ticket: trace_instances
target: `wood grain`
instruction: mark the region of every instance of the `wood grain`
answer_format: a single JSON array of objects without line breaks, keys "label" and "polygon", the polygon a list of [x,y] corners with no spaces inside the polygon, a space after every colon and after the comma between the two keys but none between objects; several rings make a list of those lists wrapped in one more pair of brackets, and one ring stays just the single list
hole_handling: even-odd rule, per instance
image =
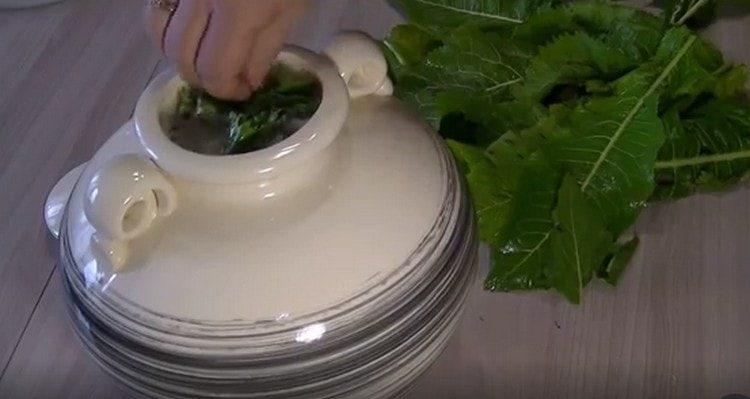
[{"label": "wood grain", "polygon": [[[750,244],[750,189],[744,187],[719,196],[701,195],[675,203],[654,206],[643,215],[636,227],[643,243],[617,289],[595,283],[586,293],[582,306],[571,306],[552,293],[492,294],[481,291],[478,280],[462,323],[437,363],[417,383],[410,398],[717,398],[733,393],[750,394]],[[138,95],[160,62],[141,30],[139,1],[67,0],[61,4],[24,11],[0,11],[0,238],[0,388],[0,398],[127,398],[82,350],[67,321],[58,275],[52,275],[57,248],[42,226],[41,209],[46,192],[65,171],[89,158],[107,137],[128,118]],[[290,41],[319,50],[338,29],[363,29],[378,37],[400,18],[380,0],[324,0],[316,2]],[[707,32],[734,60],[750,62],[750,17],[734,18],[730,16]]]},{"label": "wood grain", "polygon": [[130,1],[112,8],[112,2],[90,1],[70,1],[58,5],[19,11],[3,11],[0,15],[0,159],[0,238],[0,347],[0,371],[5,366],[52,271],[57,249],[48,236],[40,216],[46,192],[65,171],[89,158],[97,147],[130,115],[135,100],[147,81],[158,59],[146,41],[139,22],[141,8]]},{"label": "wood grain", "polygon": [[0,398],[124,398],[129,396],[113,382],[83,350],[81,345],[77,340],[64,303],[61,299],[64,292],[60,276],[56,273],[46,290],[14,358],[13,363],[0,382]]}]

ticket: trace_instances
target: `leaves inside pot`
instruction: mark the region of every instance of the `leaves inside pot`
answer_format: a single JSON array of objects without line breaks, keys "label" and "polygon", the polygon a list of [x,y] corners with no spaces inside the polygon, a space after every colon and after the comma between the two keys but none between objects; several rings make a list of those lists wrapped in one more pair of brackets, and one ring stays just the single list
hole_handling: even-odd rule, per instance
[{"label": "leaves inside pot", "polygon": [[318,80],[309,72],[296,70],[284,65],[275,65],[261,87],[253,93],[249,99],[244,101],[227,101],[216,98],[200,89],[187,86],[181,88],[178,94],[176,110],[171,119],[169,134],[171,140],[184,148],[201,154],[218,155],[245,153],[262,149],[273,145],[283,140],[298,130],[316,112],[321,100],[321,89]]}]

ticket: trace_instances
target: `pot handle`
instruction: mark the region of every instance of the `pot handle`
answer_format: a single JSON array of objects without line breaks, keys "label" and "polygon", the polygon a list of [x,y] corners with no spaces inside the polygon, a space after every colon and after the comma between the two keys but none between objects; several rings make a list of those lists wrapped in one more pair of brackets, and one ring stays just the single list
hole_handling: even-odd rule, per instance
[{"label": "pot handle", "polygon": [[347,86],[350,98],[356,98],[373,94],[384,96],[392,95],[393,86],[388,76],[388,68],[387,63],[376,41],[364,33],[358,32],[344,32],[336,35],[323,52],[334,62]]},{"label": "pot handle", "polygon": [[135,154],[124,154],[113,157],[106,162],[96,171],[88,182],[84,199],[84,214],[95,230],[91,240],[92,250],[109,261],[115,270],[121,270],[128,258],[128,242],[146,232],[158,218],[167,216],[175,211],[177,203],[177,195],[173,186],[152,161],[144,156]]}]

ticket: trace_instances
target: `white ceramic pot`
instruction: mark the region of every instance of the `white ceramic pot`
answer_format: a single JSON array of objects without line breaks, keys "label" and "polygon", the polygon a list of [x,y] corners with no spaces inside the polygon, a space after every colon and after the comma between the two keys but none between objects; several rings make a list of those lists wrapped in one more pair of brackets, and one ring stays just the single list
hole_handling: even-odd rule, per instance
[{"label": "white ceramic pot", "polygon": [[139,99],[132,122],[125,124],[87,163],[66,175],[50,193],[44,213],[51,232],[61,238],[61,261],[72,314],[83,343],[107,371],[131,388],[148,395],[167,397],[229,395],[253,397],[384,397],[401,391],[436,357],[456,323],[473,274],[476,244],[470,206],[453,160],[440,139],[417,115],[392,98],[386,63],[375,42],[360,33],[338,35],[322,56],[294,46],[282,51],[277,61],[315,74],[323,90],[319,108],[302,128],[276,145],[251,153],[220,156],[203,155],[181,149],[164,134],[182,81],[169,73],[157,77]]}]

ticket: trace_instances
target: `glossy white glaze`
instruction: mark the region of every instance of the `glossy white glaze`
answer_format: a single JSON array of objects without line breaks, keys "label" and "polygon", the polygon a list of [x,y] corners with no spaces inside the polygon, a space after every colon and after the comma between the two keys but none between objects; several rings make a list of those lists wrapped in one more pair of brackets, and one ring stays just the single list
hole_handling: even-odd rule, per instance
[{"label": "glossy white glaze", "polygon": [[75,167],[68,172],[57,182],[48,195],[45,202],[44,214],[45,222],[49,231],[55,238],[59,238],[60,226],[66,205],[73,189],[85,166],[85,163]]},{"label": "glossy white glaze", "polygon": [[[68,221],[68,238],[72,254],[89,288],[114,301],[122,299],[155,313],[202,321],[253,321],[292,318],[333,306],[377,285],[406,261],[434,224],[447,193],[447,177],[441,161],[441,144],[420,119],[389,97],[368,96],[353,101],[351,112],[345,85],[330,61],[306,50],[291,48],[281,53],[279,61],[316,73],[323,87],[321,106],[307,124],[283,142],[263,150],[234,156],[208,156],[189,152],[172,143],[165,134],[159,119],[173,107],[180,80],[163,74],[146,89],[136,108],[134,124],[128,123],[93,156],[71,198]],[[363,43],[367,37],[347,35],[333,46],[340,49],[350,45],[368,64],[379,65],[383,57]],[[134,201],[145,204],[145,213],[129,234],[122,230],[123,214]],[[147,185],[133,181],[131,168],[145,170],[142,156],[148,156],[164,171],[169,183],[157,171],[149,169]],[[157,208],[152,191],[165,192],[174,214],[151,225]],[[98,189],[106,191],[106,200],[93,207],[92,193]],[[379,91],[387,81],[378,77],[369,92]],[[118,272],[127,256],[128,267]],[[121,244],[127,240],[127,254]]]},{"label": "glossy white glaze", "polygon": [[393,87],[387,75],[388,69],[387,64],[376,42],[369,38],[366,34],[359,32],[345,32],[336,36],[324,50],[324,54],[331,58],[336,65],[342,78],[346,82],[349,94],[352,98],[356,98],[373,94],[382,95],[392,95]]},{"label": "glossy white glaze", "polygon": [[[323,104],[307,125],[278,146],[238,156],[203,156],[185,151],[167,140],[159,117],[171,112],[180,80],[167,75],[159,77],[144,94],[134,118],[114,134],[86,165],[70,196],[61,232],[61,264],[69,307],[79,338],[105,369],[138,393],[156,397],[321,397],[383,398],[398,395],[439,353],[455,325],[474,274],[475,232],[468,198],[453,161],[440,138],[393,97],[378,48],[364,35],[344,34],[327,51],[340,71],[327,59],[296,48],[282,54],[283,61],[313,71],[323,82]],[[59,206],[75,179],[67,176],[50,198]]]},{"label": "glossy white glaze", "polygon": [[[330,61],[307,50],[295,47],[286,47],[279,55],[277,62],[313,73],[319,80],[323,95],[318,109],[304,126],[284,141],[268,148],[248,154],[224,156],[211,156],[199,154],[183,149],[171,141],[166,133],[169,116],[172,112],[182,80],[170,73],[162,74],[151,83],[139,100],[134,115],[136,130],[148,157],[130,154],[116,156],[94,174],[88,182],[85,209],[87,218],[97,232],[91,243],[93,251],[107,258],[110,265],[117,270],[124,268],[129,258],[128,241],[144,233],[158,215],[166,216],[172,213],[177,203],[176,192],[164,173],[183,186],[182,195],[206,202],[238,202],[243,204],[250,200],[261,200],[299,190],[311,184],[319,184],[327,179],[332,142],[340,131],[348,112],[348,95],[335,66]],[[364,54],[363,59],[382,56],[378,54]],[[157,162],[163,173],[152,163]],[[354,40],[348,45],[356,47]]]},{"label": "glossy white glaze", "polygon": [[120,154],[109,159],[98,169],[88,181],[84,198],[84,212],[87,219],[96,231],[91,243],[93,249],[101,255],[104,255],[115,270],[123,268],[128,258],[128,242],[146,232],[157,218],[169,216],[177,207],[177,195],[173,186],[148,157],[135,154]]},{"label": "glossy white glaze", "polygon": [[172,142],[164,132],[165,117],[173,111],[177,98],[177,92],[184,83],[180,78],[169,72],[159,75],[146,89],[136,105],[134,120],[138,135],[150,158],[169,175],[193,183],[219,185],[253,184],[256,188],[265,183],[280,186],[293,186],[300,181],[311,180],[309,176],[295,177],[309,170],[337,136],[347,117],[349,105],[349,100],[345,85],[342,81],[334,64],[327,58],[298,47],[288,46],[278,55],[277,62],[313,73],[319,80],[322,90],[322,98],[318,109],[302,128],[281,142],[267,148],[250,153],[231,155],[203,155],[184,149]]},{"label": "glossy white glaze", "polygon": [[[369,97],[355,102],[349,119],[337,142],[339,149],[331,167],[331,181],[326,185],[295,193],[293,197],[271,196],[260,202],[221,204],[205,201],[203,197],[184,195],[187,185],[182,182],[175,185],[181,203],[173,215],[131,243],[131,265],[123,273],[117,273],[90,254],[89,241],[93,230],[82,211],[81,187],[74,192],[69,215],[71,248],[82,273],[89,277],[91,288],[123,297],[155,312],[199,320],[271,320],[303,314],[326,308],[377,284],[378,280],[401,265],[428,232],[439,212],[446,189],[445,176],[439,162],[439,150],[431,132],[412,115],[404,111],[395,100]],[[86,173],[90,173],[105,159],[116,154],[141,150],[132,129],[125,125],[97,154]],[[189,187],[194,190],[213,191],[211,186]],[[222,195],[232,195],[231,189],[225,187]]]}]

